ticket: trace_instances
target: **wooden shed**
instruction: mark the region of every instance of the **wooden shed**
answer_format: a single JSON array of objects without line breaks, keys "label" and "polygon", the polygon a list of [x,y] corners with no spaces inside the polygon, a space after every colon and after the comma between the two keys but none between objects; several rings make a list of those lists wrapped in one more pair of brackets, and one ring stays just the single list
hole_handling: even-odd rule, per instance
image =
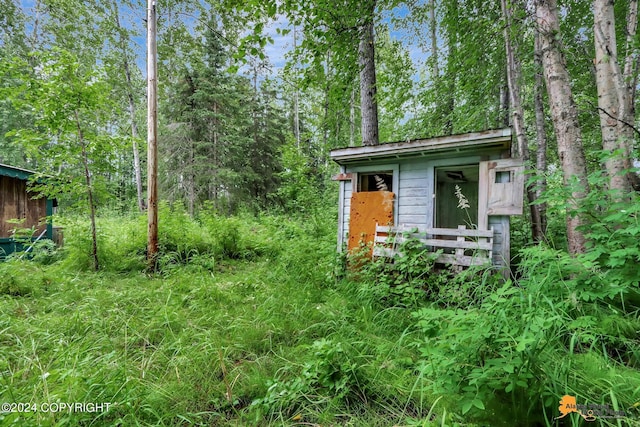
[{"label": "wooden shed", "polygon": [[[352,249],[364,243],[385,243],[385,239],[394,232],[403,231],[419,237],[433,250],[442,249],[442,262],[465,265],[488,263],[501,267],[510,267],[510,215],[522,214],[524,182],[522,160],[510,158],[512,135],[510,128],[367,146],[343,148],[331,151],[331,158],[341,166],[341,173],[333,178],[340,181],[339,198],[338,250],[345,246]],[[484,263],[478,254],[484,254]]]},{"label": "wooden shed", "polygon": [[[35,172],[11,166],[0,164],[0,258],[3,258],[16,250],[18,245],[13,238],[13,231],[16,227],[23,228],[35,228],[34,238],[39,237],[53,239],[53,228],[50,220],[55,203],[55,199],[41,197],[29,190],[28,181]],[[21,224],[17,225],[10,220],[24,220]]]}]

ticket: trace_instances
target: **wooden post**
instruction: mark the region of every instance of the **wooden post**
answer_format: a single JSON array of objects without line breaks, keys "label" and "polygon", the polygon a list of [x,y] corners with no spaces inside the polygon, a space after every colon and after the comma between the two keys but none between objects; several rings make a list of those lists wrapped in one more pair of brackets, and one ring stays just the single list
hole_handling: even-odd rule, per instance
[{"label": "wooden post", "polygon": [[155,270],[155,266],[158,250],[158,225],[157,172],[157,58],[156,31],[156,0],[147,0],[147,70],[148,92],[148,231],[147,258],[150,270]]},{"label": "wooden post", "polygon": [[[463,248],[456,248],[455,251],[455,258],[457,265],[454,264],[453,268],[454,270],[459,272],[463,270],[462,264],[463,264],[462,260],[465,254],[464,255],[465,249]],[[457,243],[458,242],[464,242],[466,241],[465,236],[461,235],[456,238]],[[458,225],[458,230],[464,230],[466,229],[466,225]]]}]

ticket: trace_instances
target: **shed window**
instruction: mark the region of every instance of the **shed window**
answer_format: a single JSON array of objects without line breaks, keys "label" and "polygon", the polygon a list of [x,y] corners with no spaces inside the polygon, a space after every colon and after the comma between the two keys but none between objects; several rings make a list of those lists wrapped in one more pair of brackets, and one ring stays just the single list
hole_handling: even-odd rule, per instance
[{"label": "shed window", "polygon": [[512,182],[511,175],[512,175],[512,171],[496,171],[495,179],[495,183],[508,183]]},{"label": "shed window", "polygon": [[377,172],[358,173],[358,192],[364,192],[387,191],[392,191],[393,187],[393,171],[383,171]]}]

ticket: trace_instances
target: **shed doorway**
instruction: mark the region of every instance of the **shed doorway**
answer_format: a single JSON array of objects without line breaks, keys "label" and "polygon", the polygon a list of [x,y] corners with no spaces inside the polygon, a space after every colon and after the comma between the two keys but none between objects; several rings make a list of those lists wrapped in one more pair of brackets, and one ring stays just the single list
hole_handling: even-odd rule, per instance
[{"label": "shed doorway", "polygon": [[[435,169],[435,198],[434,202],[435,218],[434,224],[436,228],[451,228],[455,229],[462,225],[469,229],[478,227],[479,165],[475,165],[449,166]],[[467,199],[468,208],[460,208],[460,195]]]},{"label": "shed doorway", "polygon": [[376,225],[394,225],[394,213],[395,195],[393,191],[397,178],[397,169],[380,168],[356,173],[356,187],[351,197],[348,242],[348,251],[358,250],[364,246],[372,247],[376,229]]}]

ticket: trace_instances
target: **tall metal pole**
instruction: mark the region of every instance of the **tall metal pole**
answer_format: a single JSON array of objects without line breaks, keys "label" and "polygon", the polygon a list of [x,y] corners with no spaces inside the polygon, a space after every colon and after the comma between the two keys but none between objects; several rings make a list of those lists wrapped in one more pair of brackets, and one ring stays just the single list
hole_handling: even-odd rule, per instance
[{"label": "tall metal pole", "polygon": [[147,0],[147,61],[148,99],[148,208],[148,229],[147,258],[150,270],[155,270],[157,254],[158,254],[158,198],[157,175],[157,163],[158,159],[157,148],[157,55],[156,32],[156,0]]}]

